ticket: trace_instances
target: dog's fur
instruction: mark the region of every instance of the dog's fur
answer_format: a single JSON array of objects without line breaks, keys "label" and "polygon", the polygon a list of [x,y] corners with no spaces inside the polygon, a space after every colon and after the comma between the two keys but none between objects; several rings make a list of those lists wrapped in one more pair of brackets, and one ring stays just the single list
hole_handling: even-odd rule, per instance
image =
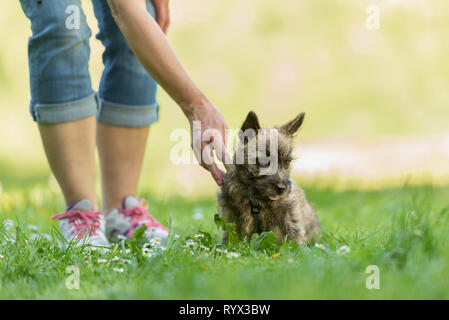
[{"label": "dog's fur", "polygon": [[[219,212],[220,216],[225,217],[227,222],[236,224],[236,233],[240,239],[250,239],[254,230],[254,218],[251,212],[251,199],[257,199],[260,209],[259,215],[261,231],[273,231],[279,242],[291,240],[302,246],[307,240],[312,240],[320,231],[318,218],[312,206],[307,202],[304,192],[290,177],[290,164],[292,160],[292,150],[293,136],[302,124],[305,114],[301,113],[295,119],[280,127],[272,128],[278,131],[278,169],[274,175],[259,175],[259,171],[262,166],[258,160],[255,164],[248,164],[248,147],[250,139],[255,139],[260,134],[269,129],[261,129],[258,119],[255,113],[251,111],[242,125],[242,131],[253,128],[257,134],[247,139],[240,137],[240,142],[245,151],[244,164],[236,164],[236,155],[224,178],[224,184],[220,189],[218,193]],[[227,234],[223,234],[223,241],[227,240]],[[267,147],[269,144],[269,133],[267,139]]]}]

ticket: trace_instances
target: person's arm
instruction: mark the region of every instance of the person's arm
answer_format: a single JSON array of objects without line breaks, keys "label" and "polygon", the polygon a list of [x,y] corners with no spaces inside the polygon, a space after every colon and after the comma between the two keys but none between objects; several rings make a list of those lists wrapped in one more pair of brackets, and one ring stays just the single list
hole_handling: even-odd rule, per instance
[{"label": "person's arm", "polygon": [[[209,129],[216,129],[221,132],[223,153],[225,151],[224,142],[226,125],[220,112],[213,105],[191,79],[177,58],[160,27],[146,9],[145,0],[108,0],[114,19],[137,57],[145,68],[152,76],[165,90],[181,108],[192,126],[193,121],[197,120],[201,121],[202,131]],[[213,161],[211,165],[206,165],[202,160],[198,159],[203,167],[210,171],[217,184],[221,185],[223,181],[223,173]],[[200,143],[202,149],[207,145],[208,141]],[[217,156],[221,158],[222,154]]]}]

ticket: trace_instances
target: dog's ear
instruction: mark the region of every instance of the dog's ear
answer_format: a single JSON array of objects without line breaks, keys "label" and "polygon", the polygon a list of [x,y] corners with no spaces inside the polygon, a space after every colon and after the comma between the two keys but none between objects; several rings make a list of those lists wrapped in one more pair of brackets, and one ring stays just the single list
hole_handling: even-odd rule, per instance
[{"label": "dog's ear", "polygon": [[261,128],[258,119],[257,115],[252,111],[250,111],[242,125],[241,130],[239,133],[239,138],[243,141],[245,141],[245,136],[249,139],[251,139],[256,136],[259,129]]},{"label": "dog's ear", "polygon": [[250,139],[257,135],[258,131],[261,127],[257,116],[254,111],[250,111],[242,125],[241,130],[239,133],[239,136],[242,141],[244,141],[246,136],[249,140]]},{"label": "dog's ear", "polygon": [[259,122],[257,115],[252,111],[250,111],[247,116],[245,120],[242,125],[241,129],[244,133],[247,129],[252,129],[256,131],[260,129],[261,128]]},{"label": "dog's ear", "polygon": [[303,122],[305,117],[305,113],[303,112],[302,112],[295,118],[281,127],[280,129],[281,131],[290,135],[293,135],[301,126]]}]

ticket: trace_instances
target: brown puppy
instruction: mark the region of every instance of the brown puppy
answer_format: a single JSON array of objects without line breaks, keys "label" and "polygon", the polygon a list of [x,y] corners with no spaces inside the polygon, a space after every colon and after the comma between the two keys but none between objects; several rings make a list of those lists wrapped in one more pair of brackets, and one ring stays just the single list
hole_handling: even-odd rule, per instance
[{"label": "brown puppy", "polygon": [[[253,233],[260,233],[264,231],[273,231],[280,243],[286,240],[291,240],[301,245],[320,233],[319,220],[312,206],[307,202],[304,192],[290,177],[292,154],[293,135],[301,126],[305,116],[303,112],[294,119],[281,127],[269,128],[261,128],[256,114],[251,111],[242,125],[239,140],[233,160],[224,178],[224,184],[218,192],[219,215],[226,218],[227,223],[235,223],[237,235],[241,239],[250,239]],[[223,235],[223,241],[227,240],[226,234]]]}]

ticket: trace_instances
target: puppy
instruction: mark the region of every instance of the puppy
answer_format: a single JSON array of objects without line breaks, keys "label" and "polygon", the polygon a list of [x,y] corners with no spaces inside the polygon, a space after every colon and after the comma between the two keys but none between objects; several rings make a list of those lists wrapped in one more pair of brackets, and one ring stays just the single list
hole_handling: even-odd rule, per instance
[{"label": "puppy", "polygon": [[[302,245],[311,240],[320,232],[319,220],[314,210],[306,199],[304,192],[290,177],[292,157],[293,136],[302,125],[305,116],[303,112],[294,119],[281,127],[269,128],[261,128],[259,121],[255,113],[251,111],[247,116],[240,131],[238,144],[231,164],[224,178],[224,183],[218,193],[219,215],[226,218],[227,223],[234,223],[236,227],[236,233],[241,240],[245,239],[250,240],[253,233],[259,233],[272,230],[278,239],[278,244],[290,240]],[[227,235],[223,234],[223,242],[227,241]]]}]

